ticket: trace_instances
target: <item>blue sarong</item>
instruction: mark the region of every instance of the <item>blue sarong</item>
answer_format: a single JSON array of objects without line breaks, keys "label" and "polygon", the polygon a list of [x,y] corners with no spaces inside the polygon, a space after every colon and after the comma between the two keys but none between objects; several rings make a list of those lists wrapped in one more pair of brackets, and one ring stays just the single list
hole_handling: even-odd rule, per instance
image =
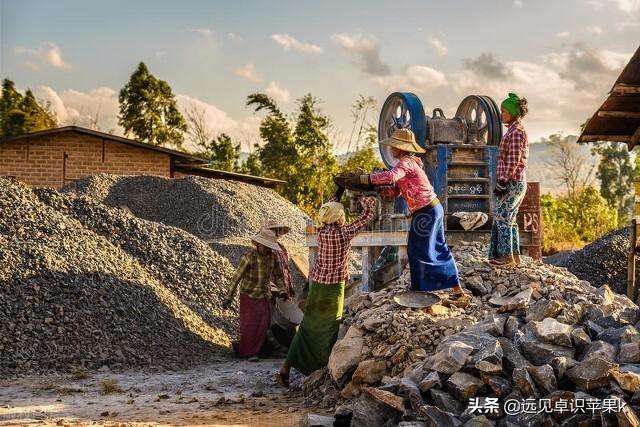
[{"label": "blue sarong", "polygon": [[517,221],[517,216],[519,208],[526,194],[527,186],[526,181],[510,182],[506,187],[506,191],[501,197],[496,198],[493,219],[492,229],[488,255],[489,259],[495,259],[514,254],[520,254],[519,237],[519,233]]},{"label": "blue sarong", "polygon": [[450,250],[446,243],[444,228],[444,212],[441,203],[433,207],[425,207],[412,214],[411,227],[409,232],[407,253],[409,260],[411,279],[411,288],[415,291],[435,291],[459,286],[458,270]]}]

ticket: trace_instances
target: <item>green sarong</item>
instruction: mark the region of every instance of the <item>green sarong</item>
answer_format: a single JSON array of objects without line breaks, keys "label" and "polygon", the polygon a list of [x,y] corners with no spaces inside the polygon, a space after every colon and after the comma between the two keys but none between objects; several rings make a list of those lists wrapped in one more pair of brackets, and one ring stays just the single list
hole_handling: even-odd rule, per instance
[{"label": "green sarong", "polygon": [[304,317],[291,343],[287,357],[287,363],[306,376],[327,365],[332,348],[336,341],[342,316],[345,286],[345,281],[334,284],[311,283],[305,307]]}]

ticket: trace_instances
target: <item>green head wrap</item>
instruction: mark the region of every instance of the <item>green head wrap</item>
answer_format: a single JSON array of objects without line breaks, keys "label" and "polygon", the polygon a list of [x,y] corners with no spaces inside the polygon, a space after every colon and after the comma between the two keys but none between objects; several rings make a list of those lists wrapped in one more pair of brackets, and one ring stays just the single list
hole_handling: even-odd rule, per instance
[{"label": "green head wrap", "polygon": [[502,102],[502,106],[514,117],[521,117],[522,113],[520,106],[520,99],[518,95],[514,93],[509,93],[508,97]]}]

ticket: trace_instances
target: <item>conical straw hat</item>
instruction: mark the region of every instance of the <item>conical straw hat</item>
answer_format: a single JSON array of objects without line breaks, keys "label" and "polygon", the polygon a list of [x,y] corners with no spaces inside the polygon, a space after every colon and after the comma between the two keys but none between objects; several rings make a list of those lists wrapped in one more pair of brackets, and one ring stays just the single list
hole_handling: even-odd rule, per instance
[{"label": "conical straw hat", "polygon": [[380,141],[380,144],[396,148],[404,151],[421,154],[426,152],[416,141],[413,133],[411,130],[404,128],[395,130],[392,134],[391,137]]},{"label": "conical straw hat", "polygon": [[263,228],[273,231],[280,230],[282,235],[289,233],[290,229],[290,227],[278,221],[277,219],[270,218],[265,221]]},{"label": "conical straw hat", "polygon": [[258,243],[277,251],[281,250],[280,246],[278,245],[276,236],[274,232],[270,230],[262,228],[260,232],[255,235],[251,237],[251,240]]}]

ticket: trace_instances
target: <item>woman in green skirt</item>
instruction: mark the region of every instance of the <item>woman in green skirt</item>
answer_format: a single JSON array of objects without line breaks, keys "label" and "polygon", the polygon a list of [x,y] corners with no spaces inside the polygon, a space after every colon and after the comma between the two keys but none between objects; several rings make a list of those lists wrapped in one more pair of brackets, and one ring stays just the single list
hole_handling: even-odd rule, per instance
[{"label": "woman in green skirt", "polygon": [[348,277],[348,263],[352,240],[366,225],[373,217],[376,197],[360,198],[363,211],[355,221],[345,225],[344,207],[336,201],[327,202],[319,209],[317,238],[318,251],[315,263],[311,273],[311,283],[305,307],[304,317],[292,341],[287,357],[276,378],[278,384],[288,387],[290,370],[292,366],[305,375],[308,375],[316,370],[326,366],[333,346],[336,341],[342,315],[345,285],[345,281]]}]

